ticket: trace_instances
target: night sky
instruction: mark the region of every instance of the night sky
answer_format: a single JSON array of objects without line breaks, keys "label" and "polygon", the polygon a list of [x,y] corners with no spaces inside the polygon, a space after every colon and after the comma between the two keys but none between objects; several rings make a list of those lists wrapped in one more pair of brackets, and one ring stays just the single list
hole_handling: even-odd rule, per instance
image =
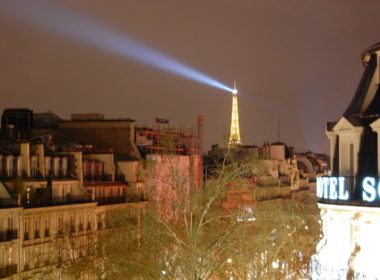
[{"label": "night sky", "polygon": [[[361,51],[380,40],[380,1],[316,0],[258,1],[218,0],[194,1],[162,0],[158,1],[100,0],[65,0],[61,4],[94,19],[101,24],[125,34],[230,86],[236,81],[240,91],[239,100],[240,128],[243,143],[261,145],[265,141],[277,141],[277,120],[280,119],[280,139],[298,150],[328,151],[328,142],[324,131],[326,122],[337,120],[345,110],[355,91],[363,70],[360,59]],[[10,107],[29,107],[36,112],[53,111],[63,118],[69,118],[71,113],[98,112],[108,117],[128,117],[136,120],[138,124],[153,124],[154,117],[169,118],[172,124],[186,126],[195,125],[197,113],[205,115],[204,146],[208,149],[212,143],[222,143],[229,131],[231,108],[231,94],[148,66],[89,44],[85,44],[62,34],[24,23],[0,9],[0,110]]]}]

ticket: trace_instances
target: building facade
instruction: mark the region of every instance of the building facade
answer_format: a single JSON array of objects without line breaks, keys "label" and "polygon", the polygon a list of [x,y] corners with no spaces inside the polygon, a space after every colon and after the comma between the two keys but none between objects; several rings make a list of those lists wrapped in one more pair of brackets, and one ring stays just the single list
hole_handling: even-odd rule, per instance
[{"label": "building facade", "polygon": [[380,79],[379,62],[380,42],[362,52],[362,61],[365,68],[364,73],[352,101],[343,115],[338,121],[327,123],[327,129],[326,133],[330,142],[331,168],[332,166],[331,176],[317,177],[317,193],[323,226],[323,236],[318,245],[316,254],[312,261],[312,279],[380,279],[380,271],[377,266],[377,256],[380,249],[380,242],[377,235],[380,231],[380,186],[379,182],[380,166],[380,149],[380,89],[379,85]]},{"label": "building facade", "polygon": [[71,279],[73,264],[85,262],[86,266],[76,268],[80,279],[96,279],[95,271],[81,269],[91,267],[90,262],[97,262],[93,267],[101,265],[93,250],[106,244],[99,244],[99,237],[109,226],[107,222],[108,213],[118,210],[132,211],[136,217],[140,215],[140,210],[144,208],[145,202],[138,202],[128,203],[126,191],[127,186],[124,178],[120,179],[115,176],[114,156],[112,152],[101,152],[86,148],[77,149],[63,148],[25,141],[21,142],[13,142],[0,147],[0,279]]}]

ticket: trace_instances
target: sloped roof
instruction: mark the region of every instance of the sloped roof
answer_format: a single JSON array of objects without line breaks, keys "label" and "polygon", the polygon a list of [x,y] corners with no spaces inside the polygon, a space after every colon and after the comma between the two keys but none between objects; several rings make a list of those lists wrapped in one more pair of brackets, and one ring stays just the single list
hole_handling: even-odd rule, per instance
[{"label": "sloped roof", "polygon": [[376,52],[380,50],[380,41],[363,51],[362,55],[362,59],[365,69],[355,94],[351,102],[343,115],[354,125],[361,125],[365,123],[369,123],[367,119],[371,119],[376,118],[380,116],[380,89],[378,84],[376,84],[377,79],[375,78],[376,70],[379,66]]},{"label": "sloped roof", "polygon": [[374,44],[366,49],[362,52],[362,60],[364,65],[366,65],[368,62],[372,54],[380,50],[380,42],[378,42]]}]

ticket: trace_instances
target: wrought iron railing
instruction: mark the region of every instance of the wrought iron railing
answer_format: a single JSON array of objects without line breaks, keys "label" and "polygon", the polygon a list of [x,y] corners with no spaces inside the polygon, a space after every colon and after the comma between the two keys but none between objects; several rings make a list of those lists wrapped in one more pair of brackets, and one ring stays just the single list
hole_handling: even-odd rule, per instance
[{"label": "wrought iron railing", "polygon": [[0,242],[3,242],[13,240],[18,238],[18,230],[16,229],[8,229],[10,230],[0,231]]},{"label": "wrought iron railing", "polygon": [[12,265],[8,265],[2,268],[0,268],[0,278],[5,278],[17,273],[17,264],[10,264]]}]

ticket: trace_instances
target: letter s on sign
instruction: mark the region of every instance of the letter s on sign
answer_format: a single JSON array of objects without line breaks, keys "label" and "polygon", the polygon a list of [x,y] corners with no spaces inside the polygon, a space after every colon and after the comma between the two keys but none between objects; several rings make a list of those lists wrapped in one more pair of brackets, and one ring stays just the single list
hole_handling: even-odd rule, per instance
[{"label": "letter s on sign", "polygon": [[375,200],[376,196],[375,183],[375,179],[372,177],[365,177],[362,184],[363,188],[362,196],[364,201],[371,202],[372,202]]}]

